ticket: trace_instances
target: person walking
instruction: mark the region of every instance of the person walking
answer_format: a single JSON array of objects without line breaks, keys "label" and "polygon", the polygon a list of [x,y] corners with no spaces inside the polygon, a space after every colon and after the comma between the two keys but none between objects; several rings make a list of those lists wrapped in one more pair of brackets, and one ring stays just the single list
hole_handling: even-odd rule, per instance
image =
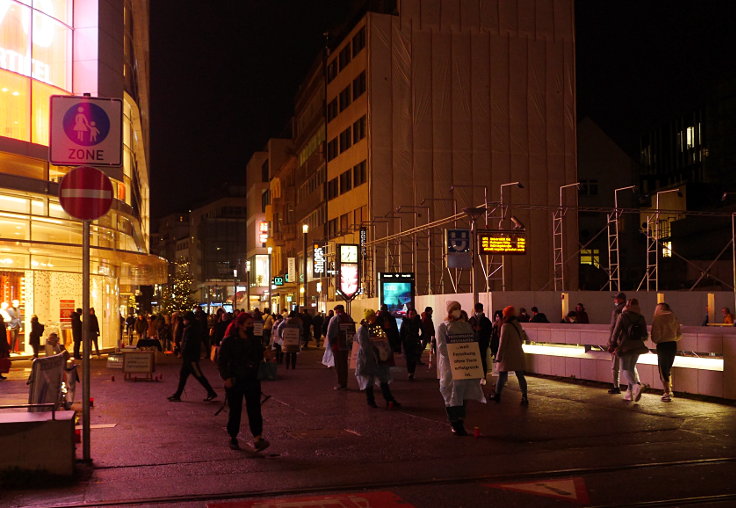
[{"label": "person walking", "polygon": [[[90,339],[94,345],[96,357],[100,356],[98,339],[100,335],[100,329],[98,320],[94,308],[90,307],[89,312],[89,317],[87,326],[89,326],[87,330],[90,335]],[[90,353],[91,356],[91,350]]]},{"label": "person walking", "polygon": [[330,321],[334,316],[334,310],[330,309],[328,313],[324,318],[322,324],[322,334],[325,338],[326,341],[326,339],[328,326]]},{"label": "person walking", "polygon": [[384,329],[394,352],[399,354],[401,351],[401,339],[396,318],[389,312],[387,304],[382,304],[378,316],[378,322]]},{"label": "person walking", "polygon": [[[430,345],[430,350],[429,361],[427,367],[429,371],[432,366],[432,359],[436,352],[435,329],[432,317],[433,311],[432,307],[426,307],[424,311],[421,315],[421,354],[426,349],[427,345]],[[420,357],[419,365],[423,365]]]},{"label": "person walking", "polygon": [[345,313],[345,307],[341,304],[334,306],[334,317],[330,320],[327,331],[327,340],[333,354],[337,379],[337,385],[333,388],[336,390],[347,390],[348,358],[351,346],[348,341],[348,332],[354,329],[354,322],[350,316]]},{"label": "person walking", "polygon": [[525,356],[522,346],[526,335],[518,321],[515,308],[508,305],[502,312],[503,317],[499,345],[495,360],[499,376],[497,381],[493,400],[498,403],[501,399],[501,394],[508,379],[508,372],[513,371],[517,378],[521,392],[521,405],[528,405],[527,384],[525,377]]},{"label": "person walking", "polygon": [[486,378],[488,371],[488,350],[490,345],[493,329],[493,325],[489,319],[484,314],[484,307],[482,303],[477,302],[474,307],[474,315],[470,318],[469,322],[473,329],[477,340],[479,344],[484,376],[481,381],[481,384],[486,384]]},{"label": "person walking", "polygon": [[271,335],[273,330],[273,326],[275,321],[275,317],[270,308],[266,308],[264,311],[263,336],[262,338],[264,346],[271,345]]},{"label": "person walking", "polygon": [[[626,304],[626,295],[620,292],[615,296],[613,301],[614,305],[613,311],[612,309],[609,333],[609,344],[614,344],[613,333],[619,318],[623,311]],[[612,386],[608,391],[609,394],[620,394],[620,358],[616,355],[611,347],[609,347],[609,351],[612,355]]]},{"label": "person walking", "polygon": [[40,339],[44,331],[45,326],[39,322],[38,316],[34,314],[31,318],[31,331],[29,335],[29,343],[33,349],[33,357],[34,359],[38,358],[39,354],[40,344]]},{"label": "person walking", "polygon": [[364,312],[364,319],[356,333],[356,340],[359,346],[356,364],[355,376],[360,390],[365,391],[367,404],[373,408],[377,408],[374,392],[374,386],[378,385],[388,408],[397,408],[401,406],[392,395],[389,385],[391,380],[390,367],[394,364],[393,353],[383,328],[376,323],[376,312],[367,308]]},{"label": "person walking", "polygon": [[320,347],[320,344],[323,333],[322,332],[322,327],[324,320],[324,316],[321,312],[317,312],[312,319],[312,325],[317,349]]},{"label": "person walking", "polygon": [[4,320],[0,318],[0,380],[4,380],[8,378],[2,374],[9,373],[11,363],[10,358],[10,348],[7,339],[7,335],[6,326]]},{"label": "person walking", "polygon": [[136,320],[131,312],[125,320],[126,328],[126,332],[128,340],[128,345],[131,345],[133,342],[133,336],[134,328]]},{"label": "person walking", "polygon": [[447,305],[447,316],[444,322],[439,325],[436,336],[439,380],[439,388],[444,400],[446,413],[453,433],[458,436],[468,436],[464,423],[466,412],[466,401],[475,399],[485,404],[486,400],[482,391],[479,379],[453,379],[448,350],[448,342],[453,341],[453,336],[474,337],[473,329],[468,322],[461,320],[461,304],[456,301],[449,301]]},{"label": "person walking", "polygon": [[400,331],[401,342],[406,362],[406,365],[409,381],[413,381],[415,377],[416,367],[421,354],[420,347],[421,321],[417,315],[416,311],[412,308],[407,311],[406,318],[402,320]]},{"label": "person walking", "polygon": [[671,402],[673,396],[672,392],[671,371],[677,351],[677,343],[681,338],[681,327],[678,320],[667,303],[661,302],[655,308],[651,331],[651,339],[656,345],[660,377],[663,387],[663,394],[661,398],[662,402]]},{"label": "person walking", "polygon": [[[299,345],[289,345],[284,348],[283,339],[285,333],[297,333],[301,340],[303,337],[303,330],[304,324],[301,315],[295,311],[291,311],[290,315],[281,326],[279,331],[282,339],[282,348],[284,352],[284,358],[286,369],[296,369],[296,364],[297,356],[299,349]],[[287,332],[287,330],[296,330],[296,332]]]},{"label": "person walking", "polygon": [[235,450],[240,448],[237,437],[240,431],[243,398],[245,398],[249,427],[254,440],[251,446],[257,451],[261,451],[267,448],[270,443],[262,437],[263,427],[263,419],[261,411],[261,384],[258,378],[259,365],[263,362],[266,354],[261,337],[255,337],[253,333],[254,319],[249,313],[241,312],[235,320],[235,325],[231,330],[231,334],[224,338],[221,344],[218,359],[218,367],[226,392],[227,403],[229,407],[227,429],[230,438],[229,447]]},{"label": "person walking", "polygon": [[138,337],[138,340],[146,338],[146,332],[148,328],[148,324],[145,316],[143,313],[139,313],[134,325],[134,330]]},{"label": "person walking", "polygon": [[75,359],[81,359],[80,349],[82,341],[82,324],[81,317],[83,312],[81,308],[77,308],[76,311],[71,312],[71,323],[72,335],[74,344],[74,348],[73,353]]},{"label": "person walking", "polygon": [[207,395],[204,401],[210,401],[216,398],[217,394],[212,387],[204,375],[199,364],[202,346],[201,332],[199,328],[199,324],[193,312],[187,311],[183,317],[182,354],[182,365],[177,389],[175,393],[168,397],[168,401],[179,402],[188,378],[190,374],[194,376],[205,389],[207,391]]},{"label": "person walking", "polygon": [[643,392],[647,389],[647,385],[641,384],[636,366],[640,354],[647,353],[648,349],[643,341],[648,337],[645,319],[641,314],[638,299],[629,299],[621,315],[618,318],[609,345],[609,350],[613,349],[615,353],[620,359],[620,366],[624,379],[627,383],[627,389],[624,395],[624,400],[638,402],[641,398]]}]

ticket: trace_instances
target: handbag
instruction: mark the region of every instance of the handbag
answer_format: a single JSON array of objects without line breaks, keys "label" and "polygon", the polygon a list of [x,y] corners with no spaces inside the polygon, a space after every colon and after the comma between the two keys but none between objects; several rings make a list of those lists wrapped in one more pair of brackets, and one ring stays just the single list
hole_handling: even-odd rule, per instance
[{"label": "handbag", "polygon": [[262,381],[272,381],[277,379],[277,363],[273,362],[262,362],[259,364],[257,378]]},{"label": "handbag", "polygon": [[10,358],[5,357],[1,357],[3,358],[0,358],[0,373],[4,374],[10,372],[11,362]]}]

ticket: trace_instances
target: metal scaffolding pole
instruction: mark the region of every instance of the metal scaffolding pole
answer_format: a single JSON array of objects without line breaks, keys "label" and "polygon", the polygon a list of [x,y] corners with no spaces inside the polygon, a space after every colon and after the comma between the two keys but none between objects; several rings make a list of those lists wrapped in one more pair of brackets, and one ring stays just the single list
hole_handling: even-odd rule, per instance
[{"label": "metal scaffolding pole", "polygon": [[580,182],[573,183],[560,186],[559,193],[559,207],[553,214],[553,249],[554,271],[554,291],[565,291],[565,266],[564,243],[564,218],[568,209],[564,206],[563,195],[565,189],[572,188],[580,189]]}]

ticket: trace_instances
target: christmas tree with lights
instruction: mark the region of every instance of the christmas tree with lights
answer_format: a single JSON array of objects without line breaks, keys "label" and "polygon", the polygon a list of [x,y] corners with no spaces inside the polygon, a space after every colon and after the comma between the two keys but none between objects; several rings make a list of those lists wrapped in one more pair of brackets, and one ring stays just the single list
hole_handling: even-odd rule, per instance
[{"label": "christmas tree with lights", "polygon": [[190,268],[190,263],[185,260],[179,260],[174,263],[175,267],[173,276],[170,277],[168,285],[162,287],[161,306],[164,311],[170,312],[191,310],[196,302],[192,296],[193,290],[193,279]]}]

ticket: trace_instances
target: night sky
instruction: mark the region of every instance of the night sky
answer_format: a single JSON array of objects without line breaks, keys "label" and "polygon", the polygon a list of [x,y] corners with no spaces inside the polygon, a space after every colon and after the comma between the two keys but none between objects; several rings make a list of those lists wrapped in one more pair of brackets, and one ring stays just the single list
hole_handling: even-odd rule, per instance
[{"label": "night sky", "polygon": [[[151,1],[151,136],[152,214],[154,218],[195,205],[216,196],[216,190],[225,182],[244,184],[245,166],[252,152],[261,149],[268,138],[285,134],[298,84],[320,51],[323,32],[339,26],[351,18],[354,0],[252,0],[201,2],[186,2],[187,8],[172,9],[173,2]],[[675,1],[670,0],[622,1],[577,0],[576,4],[578,117],[590,116],[629,153],[637,153],[639,132],[666,117],[668,113],[696,103],[714,81],[734,77],[734,62],[736,7],[727,0]]]}]

